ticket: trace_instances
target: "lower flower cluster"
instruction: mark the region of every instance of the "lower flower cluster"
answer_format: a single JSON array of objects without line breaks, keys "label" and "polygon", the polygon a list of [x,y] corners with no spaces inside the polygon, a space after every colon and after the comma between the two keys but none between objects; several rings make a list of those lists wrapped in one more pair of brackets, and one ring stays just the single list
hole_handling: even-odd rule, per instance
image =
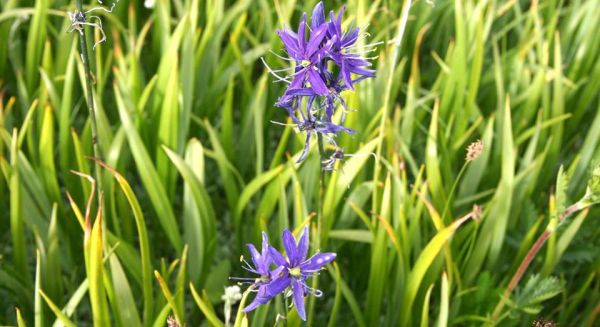
[{"label": "lower flower cluster", "polygon": [[259,276],[255,278],[238,278],[242,280],[251,280],[252,287],[257,293],[253,301],[241,311],[249,312],[266,303],[279,294],[285,294],[285,296],[293,296],[293,303],[301,319],[306,321],[304,298],[309,294],[319,297],[323,292],[312,288],[307,285],[307,279],[317,273],[328,263],[336,259],[336,254],[331,252],[325,253],[317,253],[307,259],[309,244],[309,234],[308,227],[305,227],[297,242],[293,235],[288,229],[284,230],[282,237],[282,242],[287,256],[285,256],[269,244],[266,233],[262,232],[262,248],[260,253],[253,244],[246,244],[251,254],[252,265],[244,260],[244,269]]}]

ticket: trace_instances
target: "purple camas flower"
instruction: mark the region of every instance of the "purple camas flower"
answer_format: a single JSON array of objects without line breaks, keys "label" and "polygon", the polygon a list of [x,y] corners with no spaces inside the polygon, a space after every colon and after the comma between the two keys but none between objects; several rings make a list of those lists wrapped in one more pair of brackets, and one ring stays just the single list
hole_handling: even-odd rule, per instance
[{"label": "purple camas flower", "polygon": [[322,45],[321,44],[327,33],[327,27],[324,23],[315,30],[311,31],[308,43],[305,39],[306,13],[300,21],[297,34],[288,29],[280,30],[277,31],[284,44],[289,55],[296,61],[295,73],[292,75],[293,79],[290,85],[293,87],[300,87],[309,82],[312,90],[319,95],[326,95],[328,90],[319,71],[318,65],[322,60],[324,56],[333,45],[335,38],[329,40]]},{"label": "purple camas flower", "polygon": [[306,320],[306,316],[304,302],[304,298],[308,293],[319,297],[322,293],[318,290],[313,289],[308,286],[306,282],[307,278],[321,270],[324,265],[336,259],[336,253],[318,253],[307,259],[308,249],[308,229],[306,226],[297,244],[291,232],[286,229],[283,233],[283,245],[287,255],[287,259],[280,253],[272,247],[270,249],[273,261],[279,266],[284,268],[275,280],[273,280],[271,287],[273,291],[290,287],[292,292],[294,304],[301,319]]},{"label": "purple camas flower", "polygon": [[[369,47],[373,45],[359,46],[354,46],[360,34],[360,28],[355,28],[351,29],[345,33],[342,33],[341,20],[345,7],[345,5],[340,11],[336,19],[331,11],[330,16],[331,22],[328,27],[329,34],[338,41],[335,43],[330,52],[331,59],[338,65],[346,87],[353,89],[353,84],[355,84],[351,77],[352,73],[365,77],[373,77],[375,72],[374,70],[364,68],[372,65],[360,55],[373,51]],[[367,49],[361,52],[360,49]]]},{"label": "purple camas flower", "polygon": [[[276,70],[267,67],[277,80],[288,84],[285,91],[275,104],[285,109],[298,129],[307,133],[304,149],[297,162],[302,162],[306,157],[310,146],[311,134],[316,133],[323,136],[337,149],[337,145],[333,140],[338,133],[343,132],[354,135],[355,131],[343,126],[348,108],[340,93],[346,90],[352,90],[357,83],[367,78],[374,77],[375,71],[369,68],[372,64],[362,55],[375,51],[376,43],[364,45],[359,43],[366,35],[358,28],[351,28],[344,32],[342,28],[342,17],[345,10],[344,5],[336,17],[332,10],[327,21],[322,2],[319,2],[313,10],[309,29],[307,23],[307,14],[303,14],[296,32],[286,27],[277,31],[285,47],[288,57],[277,56],[292,63],[293,67]],[[338,104],[343,108],[339,122],[333,122],[334,117]],[[278,74],[282,72],[290,72],[286,77]]]},{"label": "purple camas flower", "polygon": [[270,294],[269,291],[268,286],[274,277],[278,275],[283,268],[279,268],[274,270],[270,270],[270,267],[273,262],[270,253],[270,248],[267,236],[263,231],[262,236],[262,251],[259,253],[253,244],[247,244],[253,265],[244,260],[243,268],[249,272],[259,275],[255,278],[232,278],[233,280],[241,280],[242,282],[251,284],[257,290],[257,294],[254,300],[244,310],[247,312],[253,310],[262,304],[266,303],[277,294]]},{"label": "purple camas flower", "polygon": [[254,266],[252,266],[246,261],[244,261],[243,269],[260,276],[257,278],[234,278],[232,279],[242,280],[252,284],[253,286],[257,288],[257,295],[252,303],[244,309],[247,312],[253,310],[259,306],[259,305],[267,303],[270,299],[277,295],[277,293],[271,295],[268,291],[268,286],[274,277],[278,275],[283,268],[278,268],[274,270],[270,270],[270,267],[273,262],[270,252],[270,247],[266,233],[262,232],[262,251],[259,253],[253,244],[247,244],[247,247],[251,255],[251,259]]},{"label": "purple camas flower", "polygon": [[[266,234],[263,232],[263,243],[262,254],[258,252],[252,244],[246,245],[250,251],[254,267],[246,263],[246,270],[261,275],[252,283],[252,287],[257,288],[257,294],[251,304],[244,308],[243,312],[249,312],[255,309],[261,304],[265,304],[274,297],[283,293],[287,296],[293,296],[293,302],[301,319],[306,320],[304,297],[310,294],[318,297],[322,295],[322,291],[311,288],[307,284],[307,279],[320,271],[328,263],[336,259],[336,254],[331,252],[325,253],[318,253],[307,259],[309,244],[309,236],[308,227],[305,227],[297,243],[290,230],[284,230],[282,240],[287,258],[283,256],[280,252],[268,244]],[[269,269],[274,265],[275,269]]]}]

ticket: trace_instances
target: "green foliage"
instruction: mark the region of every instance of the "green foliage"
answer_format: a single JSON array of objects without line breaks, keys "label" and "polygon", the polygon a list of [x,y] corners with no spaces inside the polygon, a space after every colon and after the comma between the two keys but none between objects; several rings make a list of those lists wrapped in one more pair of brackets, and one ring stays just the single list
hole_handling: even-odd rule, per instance
[{"label": "green foliage", "polygon": [[525,285],[521,289],[517,291],[511,305],[517,310],[528,314],[535,315],[539,314],[543,307],[541,303],[558,295],[563,289],[564,285],[558,278],[553,276],[544,278],[537,274],[531,276]]},{"label": "green foliage", "polygon": [[[94,159],[92,123],[86,105],[84,63],[79,53],[79,32],[68,33],[73,1],[0,1],[0,225],[0,325],[36,326],[63,325],[165,326],[168,317],[190,326],[224,326],[222,288],[233,284],[228,276],[247,277],[238,259],[249,254],[243,244],[257,241],[264,229],[276,247],[282,228],[296,229],[308,223],[314,228],[312,250],[335,251],[339,257],[317,279],[324,296],[310,300],[309,326],[461,326],[479,325],[522,326],[540,317],[563,325],[590,326],[598,323],[596,303],[600,303],[598,269],[600,230],[596,228],[600,198],[600,47],[599,1],[504,1],[482,0],[428,1],[347,0],[346,16],[371,34],[367,42],[382,42],[373,61],[378,77],[358,84],[355,92],[342,93],[349,107],[347,125],[360,133],[354,137],[340,136],[336,141],[349,154],[320,185],[319,154],[313,150],[302,165],[295,165],[306,135],[269,121],[286,122],[286,113],[273,105],[284,88],[267,73],[259,58],[280,69],[290,65],[268,51],[282,52],[275,30],[285,25],[297,25],[301,11],[310,11],[317,1],[156,0],[154,8],[144,8],[144,1],[119,2],[112,12],[93,11],[101,20],[108,40],[91,49],[102,33],[92,26],[85,27],[90,57],[100,152]],[[281,297],[247,315],[234,306],[235,326],[274,325],[279,313],[291,327],[301,322]],[[527,252],[545,232],[552,232],[509,298],[500,298]],[[467,146],[480,139],[484,148],[476,160],[465,160]],[[471,217],[476,204],[484,208],[478,220],[460,218]],[[326,1],[325,8],[339,10],[343,1]],[[503,299],[508,303],[496,318],[492,311]],[[254,292],[245,292],[244,301],[251,302]],[[96,0],[84,4],[89,8],[100,5]],[[567,212],[571,218],[558,221]]]}]

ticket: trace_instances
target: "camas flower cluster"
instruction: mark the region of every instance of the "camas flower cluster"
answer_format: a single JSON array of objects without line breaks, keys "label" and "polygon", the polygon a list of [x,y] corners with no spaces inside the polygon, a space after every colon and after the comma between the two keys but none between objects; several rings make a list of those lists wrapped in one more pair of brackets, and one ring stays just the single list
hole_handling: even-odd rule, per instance
[{"label": "camas flower cluster", "polygon": [[328,263],[336,258],[336,253],[318,253],[307,259],[309,244],[309,236],[308,227],[305,227],[302,234],[297,241],[289,230],[283,230],[282,241],[287,257],[270,245],[266,233],[262,232],[262,248],[260,253],[253,244],[246,244],[251,255],[252,265],[245,260],[243,268],[252,273],[257,274],[258,278],[236,278],[243,280],[251,280],[252,289],[256,291],[255,299],[242,311],[249,312],[266,303],[279,294],[285,294],[285,296],[293,296],[293,303],[301,319],[306,320],[304,298],[310,294],[319,297],[323,292],[312,288],[307,285],[307,279],[317,273]]},{"label": "camas flower cluster", "polygon": [[[375,71],[369,68],[371,64],[364,55],[375,50],[377,43],[366,45],[356,44],[366,35],[357,27],[342,31],[342,17],[345,10],[345,5],[336,16],[332,10],[327,21],[322,1],[314,7],[309,27],[306,13],[304,13],[296,31],[285,27],[277,32],[285,46],[288,57],[277,56],[291,62],[295,65],[287,69],[273,70],[269,68],[270,72],[279,80],[288,84],[284,93],[278,100],[276,105],[285,109],[299,130],[307,133],[304,149],[297,162],[303,162],[309,150],[312,133],[319,133],[339,151],[333,138],[340,132],[352,134],[357,132],[343,126],[348,109],[345,100],[339,95],[342,91],[354,89],[355,84],[374,75]],[[339,106],[342,112],[338,121],[334,123],[333,118]],[[292,73],[286,76],[278,75],[286,70]]]}]

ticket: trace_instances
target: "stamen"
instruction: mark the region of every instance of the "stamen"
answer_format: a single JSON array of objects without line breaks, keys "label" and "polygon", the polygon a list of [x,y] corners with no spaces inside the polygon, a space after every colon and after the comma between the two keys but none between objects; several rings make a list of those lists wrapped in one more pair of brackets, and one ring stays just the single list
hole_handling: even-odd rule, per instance
[{"label": "stamen", "polygon": [[298,125],[296,124],[291,124],[283,123],[271,120],[270,121],[271,123],[283,126],[298,127]]},{"label": "stamen", "polygon": [[323,292],[321,290],[312,288],[307,285],[304,281],[301,281],[301,284],[307,293],[312,295],[318,298],[319,296],[320,298],[323,294]]},{"label": "stamen", "polygon": [[356,44],[349,47],[346,47],[346,49],[357,49],[370,47],[374,47],[380,45],[384,43],[383,41],[378,41],[380,42],[376,42],[369,44],[364,45],[360,44]]},{"label": "stamen", "polygon": [[292,58],[284,57],[271,50],[268,50],[277,57],[283,60],[295,62],[296,60]]},{"label": "stamen", "polygon": [[280,76],[274,72],[271,68],[266,62],[262,56],[260,59],[269,72],[270,73],[274,76],[280,81],[283,81],[289,84],[292,82],[288,79]]}]

